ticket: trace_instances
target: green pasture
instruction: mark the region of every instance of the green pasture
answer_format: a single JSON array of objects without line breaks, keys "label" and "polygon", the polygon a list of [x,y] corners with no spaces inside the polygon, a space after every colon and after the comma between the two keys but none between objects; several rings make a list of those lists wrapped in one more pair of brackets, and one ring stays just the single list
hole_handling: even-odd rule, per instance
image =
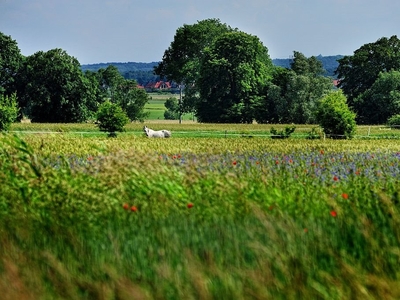
[{"label": "green pasture", "polygon": [[[166,129],[172,131],[173,138],[192,137],[248,138],[271,138],[270,130],[273,127],[278,130],[282,130],[291,125],[287,124],[204,124],[184,119],[180,125],[178,120],[152,120],[148,119],[142,123],[138,122],[131,123],[125,126],[125,132],[119,134],[119,136],[143,136],[142,130],[144,125],[156,130]],[[106,133],[102,133],[95,124],[59,124],[15,123],[11,125],[10,131],[14,133],[38,133],[46,134],[46,133],[78,135],[82,137],[100,136],[106,136]],[[392,139],[395,140],[400,140],[400,129],[394,129],[381,125],[373,126],[357,126],[354,140]],[[323,137],[321,129],[316,125],[296,125],[295,132],[291,135],[290,139],[305,139],[313,129]]]},{"label": "green pasture", "polygon": [[[400,299],[400,152],[399,133],[380,126],[357,128],[358,135],[354,140],[304,139],[311,126],[297,126],[294,136],[287,139],[272,139],[268,134],[272,125],[200,124],[186,121],[181,124],[151,121],[128,124],[125,132],[109,139],[92,124],[13,124],[11,131],[0,135],[0,256],[0,292],[5,299]],[[167,139],[150,139],[143,136],[143,124],[155,129],[170,129],[173,137]]]},{"label": "green pasture", "polygon": [[[165,101],[171,97],[175,97],[178,101],[180,95],[174,94],[164,94],[150,93],[149,95],[150,99],[146,105],[145,106],[144,110],[149,113],[147,120],[164,120],[164,113],[166,109],[164,105]],[[193,115],[191,114],[184,114],[182,117],[183,120],[193,121],[194,119]]]}]

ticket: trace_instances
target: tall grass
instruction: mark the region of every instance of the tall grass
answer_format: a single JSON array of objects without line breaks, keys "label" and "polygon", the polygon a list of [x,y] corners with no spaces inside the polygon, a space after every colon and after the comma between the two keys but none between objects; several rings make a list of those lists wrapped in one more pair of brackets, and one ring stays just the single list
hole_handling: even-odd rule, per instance
[{"label": "tall grass", "polygon": [[5,135],[1,137],[0,164],[0,237],[1,241],[0,288],[5,299],[394,299],[400,298],[399,270],[400,258],[400,149],[396,141],[316,141],[296,140],[276,141],[262,139],[214,138],[151,140],[142,137],[109,139],[72,137],[67,135],[17,136]]}]

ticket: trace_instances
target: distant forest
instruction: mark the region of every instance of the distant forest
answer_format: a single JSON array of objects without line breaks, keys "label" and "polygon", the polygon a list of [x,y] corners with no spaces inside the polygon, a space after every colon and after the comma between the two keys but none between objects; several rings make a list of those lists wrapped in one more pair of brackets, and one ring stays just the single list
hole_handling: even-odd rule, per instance
[{"label": "distant forest", "polygon": [[[148,63],[138,62],[128,62],[124,63],[116,62],[109,63],[102,63],[81,65],[82,71],[90,71],[95,72],[110,65],[117,67],[122,76],[126,79],[133,79],[141,85],[145,85],[150,82],[155,82],[161,80],[159,76],[153,73],[153,68],[159,64],[159,62],[152,62]],[[343,57],[343,55],[329,56],[324,56],[320,55],[316,58],[321,61],[323,65],[323,67],[326,71],[324,75],[330,77],[335,77],[334,73],[338,65],[337,60]],[[273,59],[272,61],[274,65],[279,66],[286,68],[290,68],[291,58],[285,59]]]}]

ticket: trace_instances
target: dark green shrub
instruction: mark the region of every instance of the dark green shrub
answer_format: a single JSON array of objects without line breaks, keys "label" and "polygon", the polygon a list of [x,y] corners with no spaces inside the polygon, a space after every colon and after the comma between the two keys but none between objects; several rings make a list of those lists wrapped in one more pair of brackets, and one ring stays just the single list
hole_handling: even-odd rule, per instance
[{"label": "dark green shrub", "polygon": [[97,121],[96,123],[100,130],[100,131],[107,132],[109,137],[115,137],[117,136],[116,132],[124,132],[124,127],[129,121],[128,115],[124,112],[120,106],[116,104],[109,101],[105,101],[107,102],[102,103],[99,108],[97,112]]},{"label": "dark green shrub", "polygon": [[323,129],[324,132],[328,137],[338,139],[350,139],[354,136],[356,128],[355,113],[350,110],[347,104],[347,100],[345,95],[339,90],[330,93],[322,98],[318,103],[316,114],[316,119],[319,124]]},{"label": "dark green shrub", "polygon": [[276,139],[282,139],[289,138],[291,134],[295,131],[296,127],[294,126],[288,126],[287,128],[286,126],[284,130],[277,131],[274,127],[271,127],[270,131],[271,135],[271,138]]},{"label": "dark green shrub", "polygon": [[400,114],[396,114],[398,115],[394,115],[388,119],[387,125],[392,128],[396,129],[400,129]]},{"label": "dark green shrub", "polygon": [[12,94],[11,96],[5,96],[1,94],[0,95],[0,131],[4,131],[8,130],[12,123],[16,120],[18,113],[18,107],[16,98],[16,94]]},{"label": "dark green shrub", "polygon": [[310,132],[308,132],[306,139],[311,139],[309,140],[317,139],[321,139],[321,134],[318,130],[317,132],[317,127],[313,127]]}]

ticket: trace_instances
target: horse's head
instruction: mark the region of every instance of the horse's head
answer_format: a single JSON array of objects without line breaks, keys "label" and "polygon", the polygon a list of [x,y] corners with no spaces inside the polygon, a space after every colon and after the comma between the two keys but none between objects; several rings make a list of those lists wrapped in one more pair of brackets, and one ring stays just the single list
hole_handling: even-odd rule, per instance
[{"label": "horse's head", "polygon": [[149,130],[147,126],[145,126],[144,125],[143,130],[146,134],[148,137],[148,132]]}]

